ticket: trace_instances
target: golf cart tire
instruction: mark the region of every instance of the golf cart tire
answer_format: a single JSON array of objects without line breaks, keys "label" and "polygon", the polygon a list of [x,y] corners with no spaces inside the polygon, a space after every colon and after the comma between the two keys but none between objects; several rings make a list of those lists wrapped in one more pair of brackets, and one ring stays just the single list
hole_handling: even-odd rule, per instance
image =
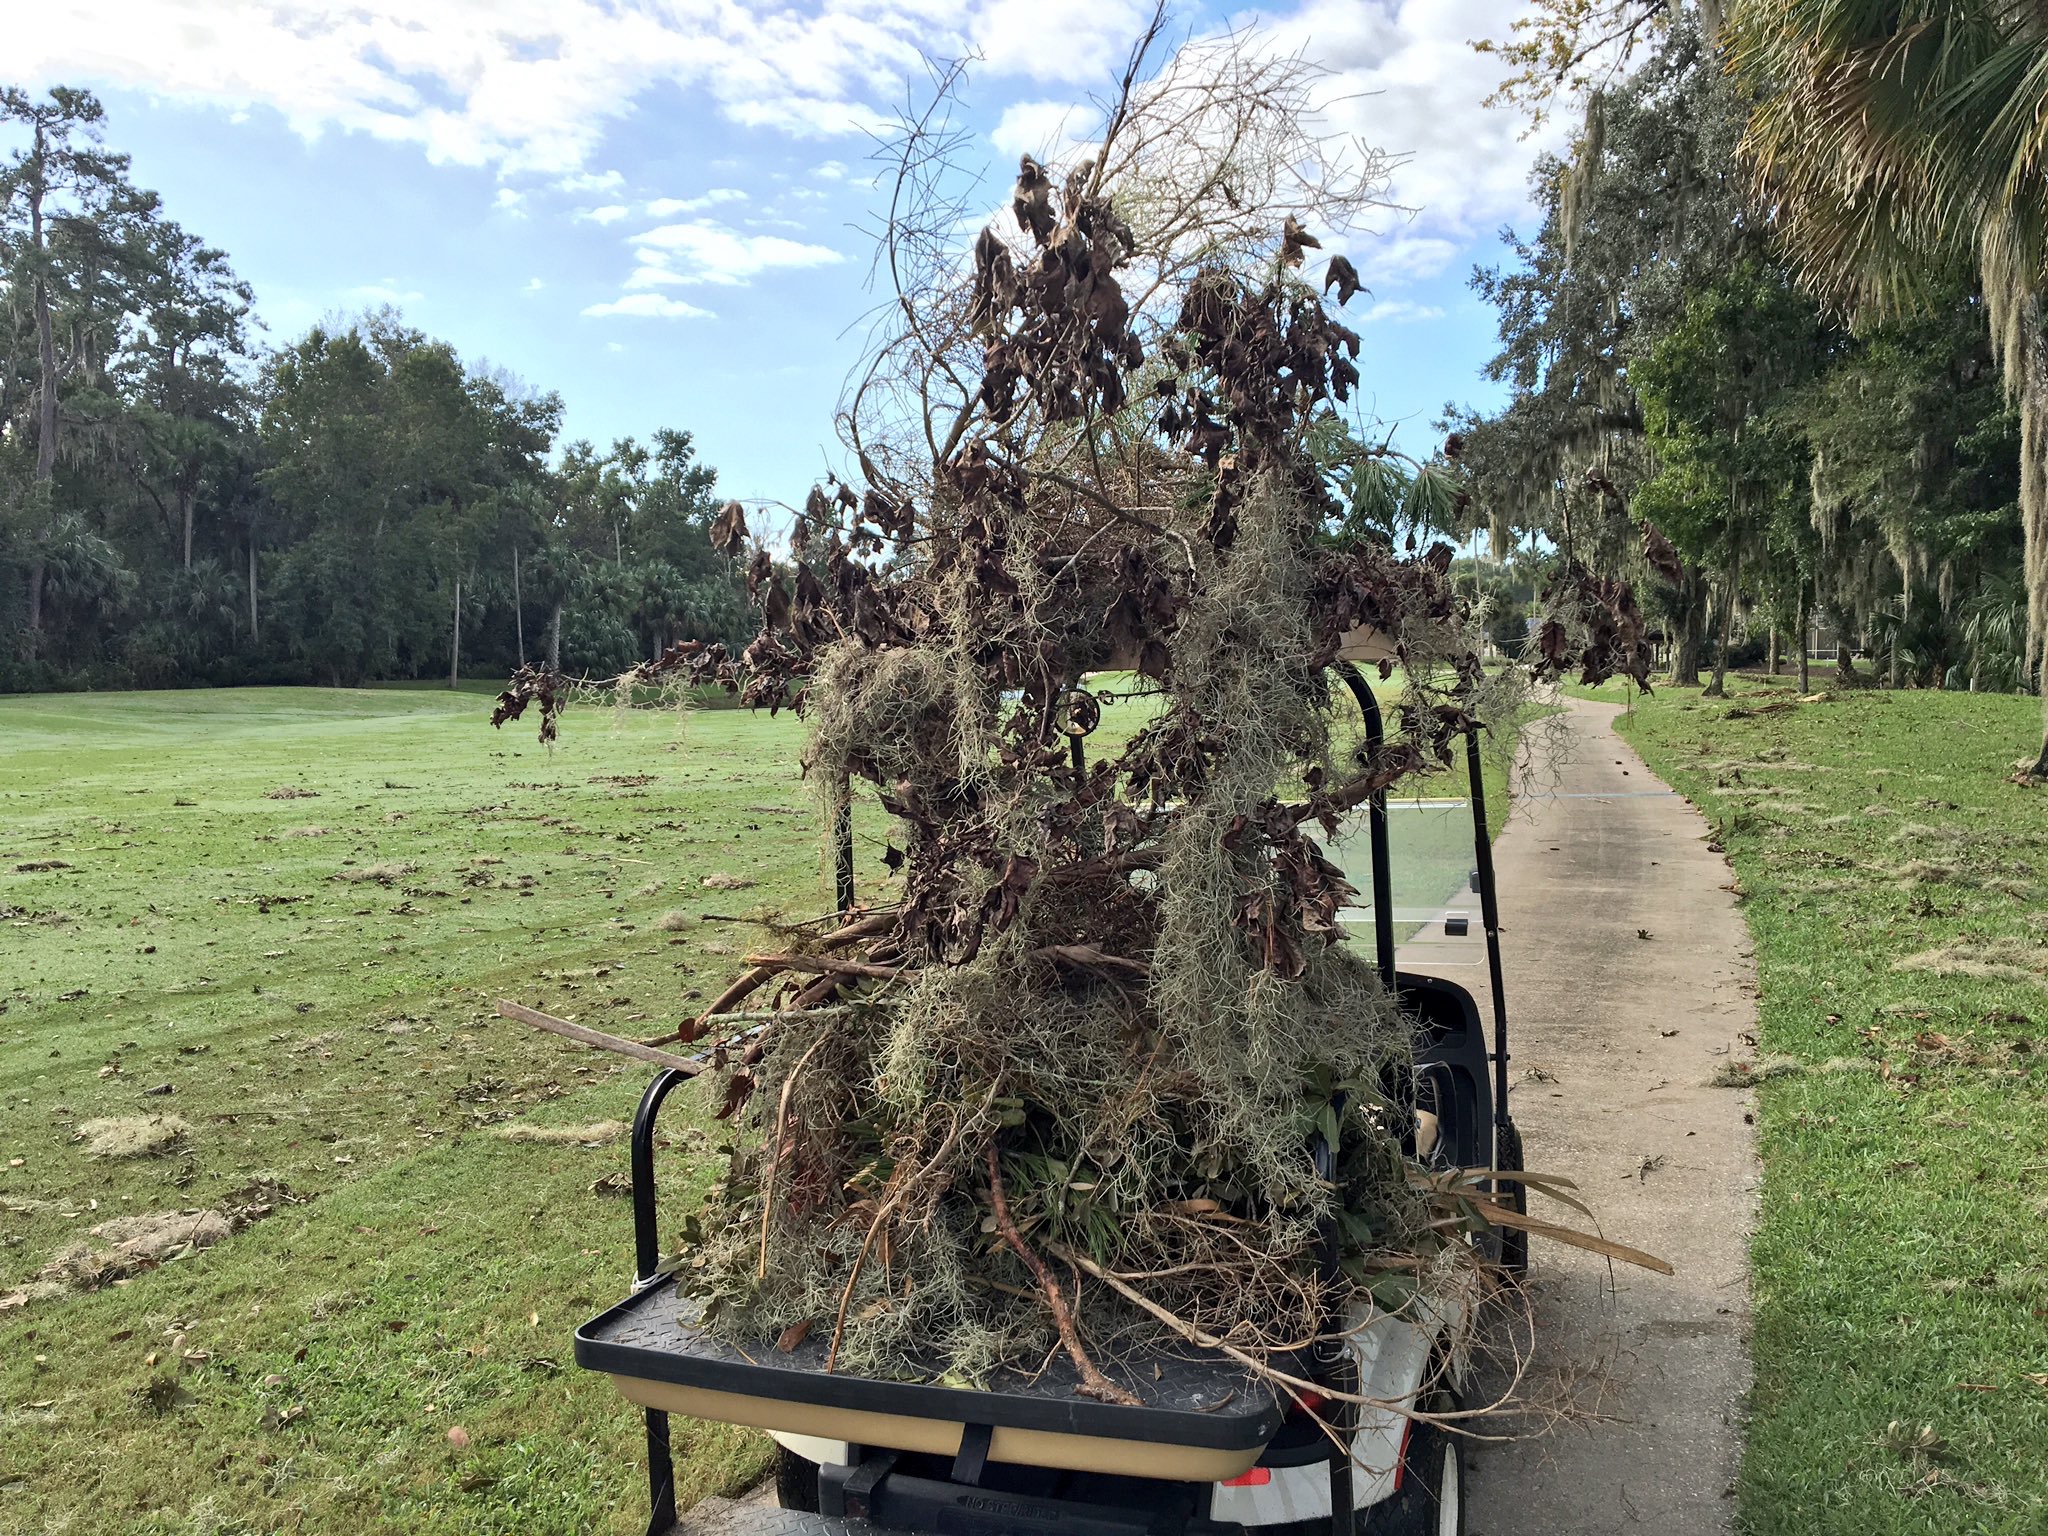
[{"label": "golf cart tire", "polygon": [[[1404,1447],[1399,1491],[1369,1511],[1360,1523],[1364,1536],[1466,1536],[1464,1459],[1459,1438],[1434,1425],[1418,1422],[1414,1424]],[[1456,1402],[1445,1394],[1434,1405],[1439,1412],[1455,1406]]]},{"label": "golf cart tire", "polygon": [[775,1485],[778,1506],[785,1510],[815,1513],[820,1509],[819,1468],[817,1464],[778,1444],[776,1448]]},{"label": "golf cart tire", "polygon": [[[1526,1275],[1529,1263],[1529,1233],[1518,1229],[1508,1229],[1501,1233],[1500,1264],[1506,1272],[1518,1280]],[[1501,1172],[1519,1172],[1525,1170],[1522,1140],[1518,1127],[1510,1120],[1497,1134],[1496,1165]],[[1528,1199],[1526,1186],[1516,1182],[1511,1187],[1509,1204],[1520,1214],[1527,1215]]]}]

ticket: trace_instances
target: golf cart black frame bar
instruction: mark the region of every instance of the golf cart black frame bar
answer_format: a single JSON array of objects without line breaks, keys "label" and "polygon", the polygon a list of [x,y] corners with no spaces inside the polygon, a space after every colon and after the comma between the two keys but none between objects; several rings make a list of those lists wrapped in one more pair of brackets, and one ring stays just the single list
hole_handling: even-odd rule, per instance
[{"label": "golf cart black frame bar", "polygon": [[1504,1132],[1511,1126],[1508,1105],[1509,1081],[1509,1055],[1504,981],[1499,934],[1498,898],[1488,825],[1478,727],[1474,725],[1467,730],[1467,763],[1473,813],[1475,866],[1487,953],[1490,993],[1494,1019],[1492,1053],[1495,1075],[1493,1114],[1496,1132]]},{"label": "golf cart black frame bar", "polygon": [[[1379,788],[1369,796],[1370,855],[1376,958],[1382,986],[1390,997],[1398,994],[1398,987],[1392,907],[1390,845],[1386,791]],[[1364,721],[1368,754],[1376,757],[1385,743],[1383,714],[1375,695],[1355,663],[1340,661],[1334,667],[1348,686],[1360,708]]]},{"label": "golf cart black frame bar", "polygon": [[[654,1129],[662,1104],[673,1090],[691,1079],[685,1073],[669,1067],[658,1072],[645,1091],[633,1118],[630,1142],[631,1188],[635,1243],[635,1295],[659,1279],[660,1251],[654,1180]],[[675,1525],[677,1516],[669,1416],[665,1411],[649,1408],[645,1416],[650,1505],[648,1536],[662,1536]]]}]

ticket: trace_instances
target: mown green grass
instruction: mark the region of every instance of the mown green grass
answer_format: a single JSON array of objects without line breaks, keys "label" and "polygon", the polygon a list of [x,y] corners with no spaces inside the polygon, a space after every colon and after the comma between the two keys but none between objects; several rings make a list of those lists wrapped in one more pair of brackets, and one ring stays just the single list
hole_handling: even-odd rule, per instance
[{"label": "mown green grass", "polygon": [[[743,713],[572,712],[553,751],[535,744],[530,723],[493,734],[478,690],[264,690],[0,699],[0,1298],[18,1291],[94,1225],[119,1214],[228,1205],[254,1180],[282,1181],[293,1202],[223,1243],[104,1289],[0,1310],[0,1533],[632,1532],[645,1521],[643,1453],[635,1414],[569,1358],[573,1327],[625,1293],[631,1270],[629,1204],[592,1186],[625,1169],[625,1146],[514,1144],[493,1131],[509,1121],[578,1125],[629,1118],[648,1070],[495,1019],[492,1001],[508,995],[619,1034],[656,1036],[724,982],[763,931],[710,918],[826,907],[820,820],[796,770],[801,724]],[[751,1483],[766,1463],[758,1435],[677,1424],[682,1501]],[[719,1129],[687,1090],[666,1115],[664,1206],[675,1217],[713,1173]],[[192,1129],[169,1156],[96,1160],[75,1135],[86,1119],[176,1114]],[[856,817],[859,877],[872,890],[887,827],[868,809]],[[1152,707],[1133,700],[1112,707],[1090,748],[1113,751]],[[705,888],[713,872],[754,880],[742,891]],[[1508,799],[1491,762],[1496,823]],[[1456,774],[1421,792],[1462,794]]]},{"label": "mown green grass", "polygon": [[1705,810],[1734,865],[1755,945],[1760,985],[1760,1125],[1764,1180],[1753,1263],[1756,1384],[1739,1500],[1741,1528],[1757,1535],[2016,1536],[2048,1530],[2048,863],[2048,792],[2007,783],[2015,759],[2039,736],[2038,700],[1936,693],[1839,692],[1813,705],[1753,679],[1725,703],[1674,690],[1640,701],[1621,727],[1656,771]]},{"label": "mown green grass", "polygon": [[[573,716],[552,753],[523,726],[494,735],[474,694],[251,690],[2,700],[0,707],[0,1283],[4,1294],[112,1214],[221,1204],[255,1177],[282,1180],[299,1201],[224,1243],[109,1289],[0,1313],[0,1531],[631,1531],[645,1518],[636,1422],[607,1386],[569,1362],[571,1329],[624,1293],[630,1274],[629,1206],[590,1187],[624,1166],[624,1148],[514,1144],[490,1133],[509,1119],[580,1124],[629,1117],[646,1070],[495,1020],[491,1001],[507,994],[623,1034],[656,1034],[729,971],[760,930],[699,919],[771,907],[809,914],[824,904],[817,819],[795,776],[796,726],[746,714]],[[73,1133],[84,1119],[174,1113],[193,1127],[182,1151],[127,1163],[90,1158]],[[685,1495],[748,1483],[764,1462],[759,1440],[729,1430],[686,1429],[678,1444]],[[703,1113],[687,1094],[671,1113],[678,1141],[706,1144]],[[688,1200],[700,1160],[670,1153],[669,1203]],[[383,883],[334,878],[381,863],[417,865]],[[702,887],[713,871],[756,880],[737,892]]]}]

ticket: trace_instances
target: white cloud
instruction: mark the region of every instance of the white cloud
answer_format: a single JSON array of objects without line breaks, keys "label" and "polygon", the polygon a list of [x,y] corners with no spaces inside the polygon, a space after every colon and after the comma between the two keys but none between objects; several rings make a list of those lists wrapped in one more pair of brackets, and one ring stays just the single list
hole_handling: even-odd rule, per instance
[{"label": "white cloud", "polygon": [[983,68],[994,76],[1019,75],[1035,80],[1100,86],[1123,61],[1153,8],[1149,0],[988,0],[971,26],[972,39],[983,57]]},{"label": "white cloud", "polygon": [[858,0],[816,8],[742,4],[628,4],[610,0],[187,0],[68,0],[63,6],[11,7],[8,24],[8,74],[24,85],[65,82],[133,88],[166,98],[215,104],[229,112],[268,106],[307,138],[334,128],[419,144],[430,159],[566,178],[582,175],[612,122],[631,113],[642,93],[662,86],[705,96],[731,121],[809,139],[879,127],[886,119],[875,103],[894,100],[922,71],[922,55],[960,50],[959,8],[945,0]]},{"label": "white cloud", "polygon": [[527,217],[523,205],[526,199],[526,194],[508,187],[501,187],[497,190],[493,205],[496,210],[516,218]]},{"label": "white cloud", "polygon": [[608,353],[620,353],[626,350],[625,344],[616,341],[610,341],[606,343],[604,350]]},{"label": "white cloud", "polygon": [[825,161],[811,169],[809,175],[820,180],[839,181],[845,179],[848,169],[845,163],[835,159]]},{"label": "white cloud", "polygon": [[1555,121],[1541,134],[1524,140],[1525,121],[1517,111],[1481,106],[1500,81],[1501,61],[1472,50],[1473,39],[1506,36],[1526,0],[1305,0],[1296,11],[1270,18],[1276,45],[1300,49],[1330,73],[1322,87],[1329,127],[1406,159],[1393,176],[1392,199],[1416,212],[1412,223],[1397,226],[1387,242],[1361,242],[1353,249],[1361,267],[1393,281],[1420,279],[1446,267],[1464,244],[1491,237],[1498,224],[1527,217],[1527,174],[1539,150],[1556,147],[1563,129]]},{"label": "white cloud", "polygon": [[588,306],[580,312],[587,317],[627,316],[632,317],[672,319],[716,318],[714,312],[659,293],[640,292],[627,294],[617,299]]},{"label": "white cloud", "polygon": [[546,285],[540,277],[536,276],[529,279],[522,291],[529,293],[536,293],[542,291]]},{"label": "white cloud", "polygon": [[661,225],[631,237],[640,266],[628,281],[628,288],[705,283],[732,286],[743,285],[762,272],[778,269],[804,269],[839,263],[844,257],[831,248],[770,235],[745,235],[708,218],[690,222]]},{"label": "white cloud", "polygon": [[612,204],[580,211],[575,215],[578,220],[591,222],[601,225],[608,225],[626,217],[630,210],[625,205]]},{"label": "white cloud", "polygon": [[406,290],[398,287],[396,278],[385,278],[376,283],[356,286],[343,291],[342,297],[353,303],[368,306],[402,306],[423,301],[426,294],[417,290]]},{"label": "white cloud", "polygon": [[557,190],[573,194],[584,194],[616,192],[625,186],[625,176],[617,169],[608,169],[601,172],[578,172],[559,178],[554,184]]},{"label": "white cloud", "polygon": [[1459,242],[1438,236],[1419,235],[1404,225],[1381,237],[1351,242],[1349,253],[1369,287],[1378,283],[1399,284],[1422,281],[1440,275],[1457,260],[1461,250]]},{"label": "white cloud", "polygon": [[743,190],[731,187],[716,187],[697,197],[681,199],[675,198],[654,199],[644,205],[644,212],[655,218],[669,218],[681,214],[699,213],[719,204],[748,200],[748,194]]},{"label": "white cloud", "polygon": [[1047,100],[1010,103],[988,136],[996,148],[1005,155],[1015,157],[1028,153],[1041,159],[1057,155],[1081,141],[1082,135],[1094,124],[1095,114],[1089,109],[1071,102]]},{"label": "white cloud", "polygon": [[1403,300],[1379,300],[1370,305],[1358,318],[1361,324],[1385,323],[1394,324],[1410,324],[1443,318],[1446,312],[1442,307]]}]

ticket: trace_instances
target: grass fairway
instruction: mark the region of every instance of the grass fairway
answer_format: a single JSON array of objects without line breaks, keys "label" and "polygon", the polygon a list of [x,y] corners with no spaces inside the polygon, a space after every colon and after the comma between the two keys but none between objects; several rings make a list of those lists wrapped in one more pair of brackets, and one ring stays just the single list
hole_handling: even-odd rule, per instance
[{"label": "grass fairway", "polygon": [[[758,930],[698,920],[701,914],[824,906],[816,819],[794,773],[800,726],[739,713],[572,717],[551,753],[523,726],[493,734],[476,694],[252,690],[0,700],[0,1295],[17,1291],[95,1225],[124,1214],[268,1202],[275,1212],[220,1244],[106,1288],[0,1311],[0,1532],[626,1532],[645,1524],[637,1423],[607,1384],[572,1367],[568,1333],[630,1279],[629,1206],[591,1186],[624,1168],[624,1146],[514,1142],[495,1133],[503,1123],[584,1125],[628,1118],[647,1070],[494,1020],[491,1000],[509,994],[623,1034],[654,1034],[731,969]],[[764,1461],[755,1437],[678,1425],[683,1497],[750,1481]],[[160,1156],[95,1158],[77,1135],[85,1121],[170,1115],[190,1127]],[[687,1093],[667,1120],[680,1139],[704,1141],[706,1123]],[[690,1198],[685,1160],[671,1153],[668,1201]],[[756,882],[747,889],[706,889],[718,873]]]},{"label": "grass fairway", "polygon": [[1739,1504],[1743,1529],[1759,1536],[1993,1536],[2048,1532],[2048,1021],[2048,792],[2006,783],[2014,759],[2039,738],[2039,701],[1942,693],[1842,692],[1813,705],[1750,681],[1727,703],[1673,690],[1640,702],[1621,728],[1659,773],[1706,811],[1733,861],[1753,934],[1762,992],[1758,1067],[1765,1185],[1754,1251],[1756,1388]]},{"label": "grass fairway", "polygon": [[[705,918],[828,906],[819,822],[796,772],[802,726],[786,716],[571,713],[554,751],[536,746],[530,723],[493,734],[479,692],[263,690],[0,699],[0,1533],[636,1532],[645,1522],[639,1421],[605,1383],[573,1368],[570,1332],[629,1283],[631,1234],[623,1183],[625,1146],[604,1123],[628,1120],[649,1070],[496,1020],[491,1002],[510,995],[618,1034],[654,1036],[724,983],[761,930]],[[24,1300],[55,1260],[119,1216],[270,1207],[222,1242],[102,1286]],[[677,1423],[680,1499],[749,1484],[767,1462],[760,1436]],[[663,1200],[671,1219],[698,1196],[719,1131],[687,1089],[669,1112]],[[79,1128],[109,1119],[168,1140],[154,1156],[98,1157]],[[856,818],[860,876],[872,892],[885,827],[871,807]],[[1142,700],[1112,708],[1091,748],[1112,750],[1149,708]],[[506,1139],[513,1126],[590,1127],[564,1143]],[[1496,761],[1489,768],[1496,826],[1508,804]],[[1460,794],[1456,774],[1420,786],[1422,794]]]}]

